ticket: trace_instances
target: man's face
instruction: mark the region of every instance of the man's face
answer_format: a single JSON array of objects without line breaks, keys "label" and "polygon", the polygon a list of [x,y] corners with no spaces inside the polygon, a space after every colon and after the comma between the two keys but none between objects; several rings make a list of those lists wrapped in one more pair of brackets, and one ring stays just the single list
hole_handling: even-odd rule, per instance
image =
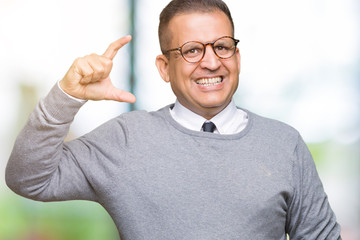
[{"label": "man's face", "polygon": [[[188,63],[182,57],[179,51],[172,51],[168,60],[162,55],[157,57],[157,65],[161,75],[165,81],[170,82],[173,91],[181,104],[196,113],[208,119],[211,118],[225,108],[229,103],[238,86],[238,81],[240,70],[240,56],[238,48],[234,55],[227,59],[219,59],[215,54],[211,46],[207,45],[204,58],[198,63]],[[226,36],[232,36],[232,29],[230,21],[224,13],[220,11],[205,13],[194,13],[184,14],[173,17],[169,23],[168,29],[171,34],[172,40],[170,44],[170,48],[175,48],[180,46],[189,41],[198,41],[204,43],[212,42],[221,37]],[[212,81],[216,79],[216,84],[212,85],[206,85],[207,81]]]}]

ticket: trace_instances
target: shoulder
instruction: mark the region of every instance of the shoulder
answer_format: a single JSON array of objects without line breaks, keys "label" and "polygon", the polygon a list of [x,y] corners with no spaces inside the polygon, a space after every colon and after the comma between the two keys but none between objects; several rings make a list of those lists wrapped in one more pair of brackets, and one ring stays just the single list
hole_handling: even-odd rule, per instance
[{"label": "shoulder", "polygon": [[255,125],[260,128],[264,128],[275,131],[281,130],[282,132],[298,134],[298,131],[293,127],[288,124],[278,120],[262,116],[259,115],[255,113],[248,111],[247,112],[250,119],[251,117]]},{"label": "shoulder", "polygon": [[246,111],[248,115],[250,120],[251,120],[255,127],[266,132],[276,133],[281,134],[293,134],[298,135],[299,133],[296,129],[288,124],[278,120],[258,115],[258,114],[245,110]]},{"label": "shoulder", "polygon": [[149,124],[153,124],[158,121],[165,118],[168,113],[169,115],[169,110],[168,112],[169,106],[167,106],[155,111],[137,110],[135,110],[130,112],[124,113],[118,116],[115,120],[126,121],[128,125],[129,124],[141,124],[145,123]]},{"label": "shoulder", "polygon": [[115,118],[110,120],[107,124],[118,127],[120,126],[123,130],[132,131],[137,131],[140,129],[144,134],[151,130],[151,132],[156,131],[163,129],[167,121],[165,119],[170,115],[169,110],[169,106],[167,106],[155,111],[135,110],[130,112],[124,113]]},{"label": "shoulder", "polygon": [[96,141],[100,141],[111,142],[124,143],[128,142],[129,138],[133,138],[137,136],[142,138],[153,135],[157,132],[161,132],[165,125],[164,120],[166,112],[165,106],[163,109],[159,109],[158,111],[150,112],[143,110],[136,110],[129,112],[123,113],[116,117],[109,120],[83,136],[83,139],[93,139]]},{"label": "shoulder", "polygon": [[253,135],[264,141],[268,142],[277,143],[283,145],[291,145],[295,148],[301,136],[299,132],[293,127],[281,121],[265,117],[251,112],[246,110],[248,114],[252,135]]}]

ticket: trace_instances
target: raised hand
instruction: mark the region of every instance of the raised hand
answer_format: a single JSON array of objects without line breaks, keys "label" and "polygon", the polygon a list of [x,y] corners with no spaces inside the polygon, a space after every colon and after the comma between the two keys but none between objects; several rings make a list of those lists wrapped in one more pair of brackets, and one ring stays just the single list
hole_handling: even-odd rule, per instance
[{"label": "raised hand", "polygon": [[113,85],[109,76],[113,65],[113,60],[119,49],[129,42],[131,40],[131,36],[125,36],[110,44],[103,55],[92,54],[84,57],[78,58],[75,60],[64,77],[60,82],[60,87],[68,94],[76,98],[90,100],[113,100],[123,102],[128,102],[132,103],[136,100],[134,95],[126,91],[118,89]]}]

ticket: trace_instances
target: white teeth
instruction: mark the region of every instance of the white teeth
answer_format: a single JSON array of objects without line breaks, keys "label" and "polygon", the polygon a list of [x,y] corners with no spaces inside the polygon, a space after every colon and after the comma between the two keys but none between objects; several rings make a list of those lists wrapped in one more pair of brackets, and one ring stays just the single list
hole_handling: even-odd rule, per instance
[{"label": "white teeth", "polygon": [[221,77],[218,77],[214,78],[204,78],[196,81],[197,84],[204,86],[208,86],[220,84],[222,82],[222,78]]}]

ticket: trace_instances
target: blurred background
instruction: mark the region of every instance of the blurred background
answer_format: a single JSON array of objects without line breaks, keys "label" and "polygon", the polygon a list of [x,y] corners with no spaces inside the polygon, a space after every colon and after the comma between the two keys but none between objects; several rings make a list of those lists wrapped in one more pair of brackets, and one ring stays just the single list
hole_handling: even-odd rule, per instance
[{"label": "blurred background", "polygon": [[[112,41],[127,34],[133,34],[132,44],[122,48],[116,57],[111,76],[114,84],[120,88],[133,91],[137,97],[136,105],[104,101],[88,102],[80,111],[71,127],[70,138],[78,137],[111,118],[133,109],[155,110],[175,100],[170,88],[160,77],[155,66],[155,58],[160,52],[157,36],[158,15],[169,0],[138,0],[134,1],[116,0],[0,0],[0,106],[1,110],[0,127],[0,240],[27,240],[118,239],[115,225],[102,207],[94,203],[83,201],[44,203],[27,200],[12,193],[7,187],[4,180],[5,167],[15,139],[35,105],[66,72],[76,57],[94,53],[102,54]],[[239,88],[235,96],[236,104],[258,114],[283,121],[298,129],[311,150],[330,202],[342,227],[343,240],[360,240],[360,232],[360,63],[360,2],[356,0],[269,0],[226,0],[234,18],[236,38],[240,39],[240,48],[242,63]]]}]

